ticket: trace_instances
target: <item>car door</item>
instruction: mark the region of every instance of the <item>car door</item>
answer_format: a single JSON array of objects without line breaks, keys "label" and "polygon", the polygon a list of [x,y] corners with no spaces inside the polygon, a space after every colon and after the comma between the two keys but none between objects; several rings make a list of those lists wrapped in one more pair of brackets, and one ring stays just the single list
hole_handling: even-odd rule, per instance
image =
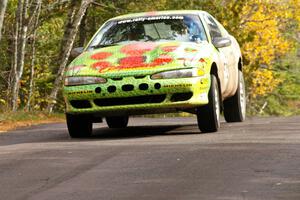
[{"label": "car door", "polygon": [[[219,77],[221,82],[222,94],[225,98],[232,92],[232,88],[235,87],[235,78],[231,75],[237,70],[233,69],[236,67],[235,64],[235,56],[234,54],[232,45],[229,45],[231,46],[220,48],[216,48],[219,53],[220,59],[223,65],[219,67]],[[211,15],[207,14],[204,14],[204,19],[207,25],[211,39],[211,43],[215,38],[222,37],[227,37],[231,39],[231,38],[225,29],[220,25],[218,21],[214,19]]]}]

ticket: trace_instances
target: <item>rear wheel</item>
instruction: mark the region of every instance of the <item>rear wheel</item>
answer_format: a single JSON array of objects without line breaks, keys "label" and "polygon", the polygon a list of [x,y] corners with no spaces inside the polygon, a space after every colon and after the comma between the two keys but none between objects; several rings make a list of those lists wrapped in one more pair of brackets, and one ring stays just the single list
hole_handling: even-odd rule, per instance
[{"label": "rear wheel", "polygon": [[199,129],[204,133],[209,132],[216,132],[220,126],[220,97],[218,83],[216,77],[213,75],[211,75],[211,85],[210,90],[208,95],[209,101],[209,103],[196,109],[196,112],[198,124]]},{"label": "rear wheel", "polygon": [[106,121],[109,128],[126,128],[128,124],[129,118],[128,116],[113,116],[109,117],[106,117]]},{"label": "rear wheel", "polygon": [[66,114],[66,117],[67,125],[70,137],[75,138],[82,138],[91,136],[92,132],[92,122],[89,118],[88,116],[82,115],[78,115]]},{"label": "rear wheel", "polygon": [[236,93],[231,97],[227,99],[223,102],[224,108],[224,115],[226,122],[241,122],[245,120],[246,116],[246,103],[245,86],[243,74],[239,69],[239,74],[238,72],[239,78],[238,87]]}]

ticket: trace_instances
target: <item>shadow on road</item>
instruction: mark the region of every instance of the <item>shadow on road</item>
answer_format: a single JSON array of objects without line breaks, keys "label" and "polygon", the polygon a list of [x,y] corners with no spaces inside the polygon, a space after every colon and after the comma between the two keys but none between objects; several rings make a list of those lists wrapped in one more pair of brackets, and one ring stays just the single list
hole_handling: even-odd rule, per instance
[{"label": "shadow on road", "polygon": [[30,127],[25,129],[21,129],[0,135],[0,146],[5,145],[9,145],[27,143],[37,143],[60,142],[76,142],[80,141],[111,140],[116,140],[129,139],[149,137],[160,136],[181,135],[192,134],[196,134],[192,130],[196,128],[196,124],[172,125],[167,125],[131,126],[126,128],[118,129],[110,129],[106,127],[94,127],[93,134],[91,137],[85,138],[73,139],[69,137],[68,132],[64,124],[44,124]]},{"label": "shadow on road", "polygon": [[182,128],[189,126],[194,126],[192,125],[188,125],[184,124],[186,125],[179,125],[149,126],[134,126],[121,129],[98,128],[94,129],[92,137],[88,139],[122,139],[135,138],[150,137],[155,136],[174,135],[191,134],[191,132],[172,132],[172,131],[177,129]]}]

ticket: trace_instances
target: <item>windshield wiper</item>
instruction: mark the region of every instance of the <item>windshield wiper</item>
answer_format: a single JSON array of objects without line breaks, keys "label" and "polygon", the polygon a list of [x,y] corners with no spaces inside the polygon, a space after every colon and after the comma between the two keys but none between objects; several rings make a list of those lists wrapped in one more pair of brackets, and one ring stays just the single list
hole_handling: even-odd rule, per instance
[{"label": "windshield wiper", "polygon": [[113,44],[100,44],[89,47],[95,49],[96,49],[100,48],[114,46],[119,44],[115,43]]},{"label": "windshield wiper", "polygon": [[171,40],[172,41],[176,39],[173,37],[167,37],[165,38],[154,38],[146,40],[147,41],[156,41],[167,40]]}]

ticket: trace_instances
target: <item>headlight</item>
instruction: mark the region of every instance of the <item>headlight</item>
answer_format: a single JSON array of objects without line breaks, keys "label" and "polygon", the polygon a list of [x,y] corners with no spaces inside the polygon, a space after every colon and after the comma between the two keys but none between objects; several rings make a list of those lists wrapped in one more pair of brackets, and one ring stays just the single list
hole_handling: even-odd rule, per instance
[{"label": "headlight", "polygon": [[65,86],[69,86],[84,85],[92,84],[105,83],[107,82],[107,80],[103,78],[99,77],[66,77],[64,82]]},{"label": "headlight", "polygon": [[185,78],[194,77],[203,76],[205,73],[202,69],[194,68],[190,69],[186,69],[180,70],[168,71],[155,74],[151,76],[151,79],[164,79],[181,78]]}]

